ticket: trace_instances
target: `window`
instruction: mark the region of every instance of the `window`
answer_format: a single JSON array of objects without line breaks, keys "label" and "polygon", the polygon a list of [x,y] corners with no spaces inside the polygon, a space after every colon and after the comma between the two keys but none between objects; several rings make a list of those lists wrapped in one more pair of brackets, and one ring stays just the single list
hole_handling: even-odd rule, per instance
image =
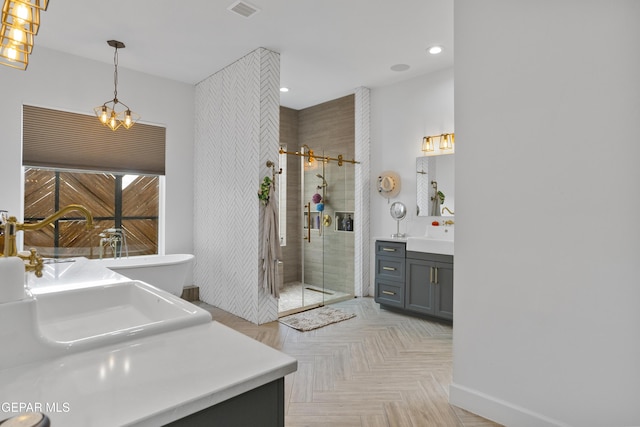
[{"label": "window", "polygon": [[[158,253],[160,181],[165,173],[165,148],[166,128],[140,123],[125,132],[114,132],[100,124],[94,116],[23,105],[23,160],[25,187],[24,222],[38,222],[69,204],[82,204],[94,215],[95,230],[87,233],[84,218],[80,213],[70,212],[49,227],[24,233],[24,248],[35,247],[42,256],[53,257],[84,256],[91,258],[103,256],[112,257],[116,254],[141,255]],[[123,233],[119,239],[102,240],[115,232]]]},{"label": "window", "polygon": [[[154,254],[158,253],[159,176],[123,174],[99,172],[83,172],[41,168],[25,167],[25,198],[24,219],[25,223],[41,221],[63,207],[70,204],[82,204],[94,215],[94,230],[87,232],[85,219],[80,213],[70,212],[50,227],[24,233],[24,248],[35,247],[42,256],[58,258],[84,256],[88,258],[113,257],[116,249],[118,254],[139,255]],[[102,239],[114,230],[121,230],[122,238],[116,247]]]}]

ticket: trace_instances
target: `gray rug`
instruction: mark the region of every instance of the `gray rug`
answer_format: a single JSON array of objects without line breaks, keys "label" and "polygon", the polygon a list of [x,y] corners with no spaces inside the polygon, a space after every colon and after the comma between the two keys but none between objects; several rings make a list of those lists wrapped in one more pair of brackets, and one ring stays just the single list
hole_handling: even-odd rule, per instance
[{"label": "gray rug", "polygon": [[280,318],[278,321],[288,326],[301,331],[308,331],[355,317],[356,315],[352,313],[347,313],[335,308],[325,306]]}]

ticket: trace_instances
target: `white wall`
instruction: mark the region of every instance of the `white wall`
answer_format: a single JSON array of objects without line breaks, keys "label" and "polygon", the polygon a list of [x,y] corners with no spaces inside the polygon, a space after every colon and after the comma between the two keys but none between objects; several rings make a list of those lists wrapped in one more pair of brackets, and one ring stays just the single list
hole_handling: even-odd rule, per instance
[{"label": "white wall", "polygon": [[[93,108],[113,97],[113,63],[104,63],[88,60],[40,47],[36,45],[27,71],[14,70],[8,67],[0,67],[0,81],[2,85],[2,100],[0,104],[0,148],[2,152],[2,166],[0,170],[0,207],[19,217],[23,210],[21,166],[22,143],[21,139],[22,123],[22,105],[27,104],[85,114],[93,114]],[[194,86],[176,82],[128,70],[122,67],[126,64],[127,52],[125,48],[120,54],[118,97],[141,115],[144,122],[166,126],[166,223],[175,225],[167,228],[165,243],[167,253],[193,252],[193,176],[192,172],[193,146]],[[113,53],[105,45],[105,59],[110,61]]]},{"label": "white wall", "polygon": [[[422,156],[421,145],[424,136],[454,132],[454,116],[453,69],[449,68],[385,87],[373,88],[370,95],[371,109],[371,119],[370,182],[375,183],[380,173],[389,170],[397,172],[401,179],[401,191],[396,198],[389,201],[378,194],[374,184],[370,188],[370,198],[371,268],[375,267],[373,246],[377,237],[387,237],[396,232],[396,221],[389,215],[390,204],[396,201],[402,201],[407,207],[407,215],[400,225],[400,232],[415,236],[425,234],[426,228],[432,219],[428,217],[417,217],[416,212],[416,158]],[[373,295],[372,285],[369,293]],[[375,276],[372,270],[371,279]]]},{"label": "white wall", "polygon": [[640,167],[640,100],[640,1],[569,1],[457,0],[455,6],[456,227],[454,361],[451,402],[504,424],[522,426],[566,425],[579,426],[640,426],[640,288],[638,280],[640,276]]}]

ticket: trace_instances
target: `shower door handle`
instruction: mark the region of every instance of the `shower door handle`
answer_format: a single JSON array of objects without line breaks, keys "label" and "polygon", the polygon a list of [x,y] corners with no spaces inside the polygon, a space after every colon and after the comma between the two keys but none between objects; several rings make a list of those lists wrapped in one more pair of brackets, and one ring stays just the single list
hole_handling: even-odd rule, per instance
[{"label": "shower door handle", "polygon": [[311,241],[311,203],[308,203],[304,205],[307,210],[307,236],[303,239],[308,241],[309,244]]}]

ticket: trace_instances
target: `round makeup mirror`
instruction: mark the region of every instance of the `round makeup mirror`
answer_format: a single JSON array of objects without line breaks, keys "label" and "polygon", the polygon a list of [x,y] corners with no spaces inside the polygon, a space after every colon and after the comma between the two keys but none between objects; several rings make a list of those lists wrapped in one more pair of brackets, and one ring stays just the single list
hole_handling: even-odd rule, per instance
[{"label": "round makeup mirror", "polygon": [[397,230],[396,234],[392,234],[392,238],[404,238],[406,234],[401,234],[399,231],[399,227],[400,221],[406,217],[407,210],[405,205],[401,202],[394,202],[390,208],[390,213],[393,219],[397,220]]}]

